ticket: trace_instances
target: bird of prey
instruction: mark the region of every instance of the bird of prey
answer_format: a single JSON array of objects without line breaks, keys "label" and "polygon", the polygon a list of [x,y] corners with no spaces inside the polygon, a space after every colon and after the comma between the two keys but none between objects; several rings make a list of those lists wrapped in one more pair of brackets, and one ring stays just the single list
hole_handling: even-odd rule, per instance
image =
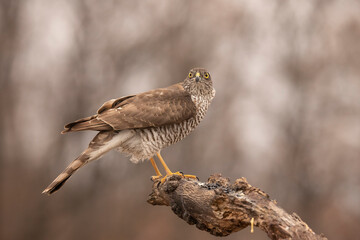
[{"label": "bird of prey", "polygon": [[[98,159],[110,150],[115,149],[132,157],[131,161],[135,163],[149,159],[156,172],[156,177],[160,178],[162,176],[154,160],[156,154],[167,173],[162,180],[169,175],[176,174],[181,174],[178,172],[174,173],[170,171],[160,154],[160,150],[181,140],[191,132],[198,125],[205,115],[210,104],[215,95],[211,77],[208,71],[203,68],[195,68],[190,70],[185,80],[169,87],[157,89],[135,95],[132,95],[110,100],[104,103],[99,109],[95,115],[77,120],[66,125],[61,133],[89,130],[99,131],[87,148],[42,192],[44,193],[51,194],[59,190],[70,176],[81,167],[91,161]],[[184,175],[190,177],[193,175]]]}]

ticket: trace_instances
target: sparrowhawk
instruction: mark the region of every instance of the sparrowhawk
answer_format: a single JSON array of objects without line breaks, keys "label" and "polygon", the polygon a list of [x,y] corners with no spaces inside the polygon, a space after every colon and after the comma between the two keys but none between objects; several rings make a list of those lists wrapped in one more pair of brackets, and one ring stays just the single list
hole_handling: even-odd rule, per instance
[{"label": "sparrowhawk", "polygon": [[89,130],[99,131],[89,145],[43,192],[49,194],[56,192],[74,172],[89,162],[98,159],[110,150],[115,149],[130,156],[132,162],[137,162],[149,159],[154,167],[157,177],[162,177],[153,157],[157,155],[166,172],[166,176],[179,173],[174,173],[168,168],[160,154],[160,150],[181,140],[191,132],[198,125],[205,115],[210,104],[215,95],[211,77],[208,71],[203,68],[193,68],[188,74],[185,80],[169,87],[157,89],[135,95],[132,95],[110,100],[104,103],[99,109],[95,115],[75,121],[66,125],[62,133]]}]

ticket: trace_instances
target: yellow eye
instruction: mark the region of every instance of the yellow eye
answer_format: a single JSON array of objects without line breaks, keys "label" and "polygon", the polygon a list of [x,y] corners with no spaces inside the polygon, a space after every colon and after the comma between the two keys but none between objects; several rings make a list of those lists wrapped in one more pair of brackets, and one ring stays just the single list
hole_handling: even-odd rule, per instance
[{"label": "yellow eye", "polygon": [[193,73],[189,72],[188,77],[191,78],[193,77]]},{"label": "yellow eye", "polygon": [[210,73],[205,72],[204,75],[205,79],[208,79],[210,75],[208,74]]}]

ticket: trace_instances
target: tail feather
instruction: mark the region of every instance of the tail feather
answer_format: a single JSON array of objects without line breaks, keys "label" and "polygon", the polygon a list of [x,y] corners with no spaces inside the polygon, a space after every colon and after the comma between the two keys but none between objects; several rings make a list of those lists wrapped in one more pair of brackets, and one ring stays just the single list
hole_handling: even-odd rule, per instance
[{"label": "tail feather", "polygon": [[77,158],[47,187],[42,193],[51,194],[59,190],[64,184],[79,168],[83,166],[87,163],[91,161],[96,160],[109,151],[117,147],[130,138],[132,135],[130,131],[115,132],[113,131],[103,131],[98,133],[90,143],[88,148]]},{"label": "tail feather", "polygon": [[68,175],[60,179],[59,180],[60,174],[42,193],[45,194],[47,194],[49,195],[59,190],[70,177],[72,175]]},{"label": "tail feather", "polygon": [[86,164],[90,157],[85,153],[88,149],[76,159],[51,183],[42,193],[51,194],[55,192],[61,188],[67,180],[71,177],[73,173],[81,167]]}]

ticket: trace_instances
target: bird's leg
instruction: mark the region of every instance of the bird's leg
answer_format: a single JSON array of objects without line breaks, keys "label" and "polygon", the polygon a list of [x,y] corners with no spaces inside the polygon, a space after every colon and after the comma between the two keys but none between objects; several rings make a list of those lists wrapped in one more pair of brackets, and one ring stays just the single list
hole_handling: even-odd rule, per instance
[{"label": "bird's leg", "polygon": [[153,157],[149,159],[151,160],[150,161],[156,173],[156,176],[152,176],[152,178],[153,180],[158,178],[162,176],[161,172],[159,170]]},{"label": "bird's leg", "polygon": [[185,175],[182,173],[178,171],[179,172],[174,172],[174,173],[170,170],[160,154],[160,152],[158,152],[157,154],[157,158],[158,157],[166,172],[166,176],[164,176],[161,180],[161,182],[164,182],[167,176],[173,175],[176,174],[174,175],[179,175],[184,177],[197,179],[198,178],[194,175]]},{"label": "bird's leg", "polygon": [[157,155],[166,172],[166,175],[172,175],[173,173],[168,167],[167,165],[160,154],[160,152],[158,152]]}]

